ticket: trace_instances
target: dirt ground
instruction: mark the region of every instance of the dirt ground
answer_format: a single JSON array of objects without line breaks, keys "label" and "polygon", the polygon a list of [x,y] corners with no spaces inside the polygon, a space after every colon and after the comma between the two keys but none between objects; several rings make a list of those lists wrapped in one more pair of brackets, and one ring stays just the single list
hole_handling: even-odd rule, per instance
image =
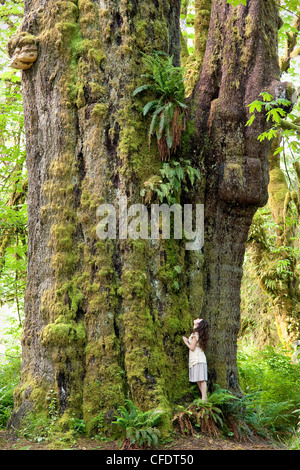
[{"label": "dirt ground", "polygon": [[[182,437],[175,439],[168,443],[165,443],[156,447],[155,450],[165,451],[182,450],[222,450],[220,451],[228,450],[230,451],[235,450],[258,451],[275,450],[280,451],[288,449],[277,443],[271,442],[257,438],[243,442],[239,442],[232,439],[216,438],[201,434],[196,436]],[[18,438],[4,431],[0,431],[0,450],[55,450],[59,449],[72,450],[111,450],[115,451],[120,449],[120,442],[116,441],[104,442],[100,440],[82,438],[76,439],[76,442],[37,442],[28,440],[24,438]]]}]

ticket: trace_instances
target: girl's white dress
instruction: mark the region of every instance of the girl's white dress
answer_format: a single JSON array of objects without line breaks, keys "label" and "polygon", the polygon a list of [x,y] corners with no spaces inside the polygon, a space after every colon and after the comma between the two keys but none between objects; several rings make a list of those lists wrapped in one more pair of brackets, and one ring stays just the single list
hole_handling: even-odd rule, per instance
[{"label": "girl's white dress", "polygon": [[189,342],[191,342],[192,337],[195,336],[197,340],[196,346],[194,351],[189,350],[189,382],[207,381],[207,363],[205,354],[198,344],[199,337],[198,332],[193,332],[189,338]]}]

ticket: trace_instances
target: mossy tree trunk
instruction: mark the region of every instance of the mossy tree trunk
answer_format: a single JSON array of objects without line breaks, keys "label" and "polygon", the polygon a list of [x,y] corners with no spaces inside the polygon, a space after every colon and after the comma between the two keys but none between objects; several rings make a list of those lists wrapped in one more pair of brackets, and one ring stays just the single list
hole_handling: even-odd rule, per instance
[{"label": "mossy tree trunk", "polygon": [[[132,97],[133,90],[143,83],[141,53],[161,50],[174,55],[175,65],[180,61],[179,0],[107,0],[96,3],[89,0],[34,2],[27,0],[19,40],[38,44],[38,58],[32,67],[22,73],[27,150],[29,235],[28,262],[28,283],[26,289],[22,379],[15,395],[15,410],[10,423],[17,428],[29,412],[46,414],[55,393],[62,428],[73,415],[84,418],[89,433],[97,432],[100,425],[110,426],[115,410],[128,396],[144,409],[161,407],[168,411],[188,393],[188,353],[180,335],[189,333],[194,315],[210,320],[212,333],[209,357],[210,382],[237,391],[236,341],[239,324],[240,285],[245,244],[252,217],[258,206],[266,203],[268,174],[267,145],[258,143],[256,135],[266,128],[264,118],[258,118],[250,129],[245,127],[248,116],[247,105],[278,78],[277,33],[279,22],[276,2],[272,0],[248,0],[248,4],[235,9],[224,0],[213,1],[205,56],[197,85],[190,100],[190,120],[183,140],[182,155],[193,159],[193,164],[205,172],[205,177],[184,202],[205,203],[205,252],[186,251],[184,240],[98,240],[96,209],[101,203],[113,203],[117,208],[122,196],[127,196],[129,204],[141,202],[140,190],[147,179],[158,172],[161,164],[155,142],[149,150],[147,141],[148,123],[139,112],[148,97]],[[16,37],[10,44],[11,53],[20,43]]]},{"label": "mossy tree trunk", "polygon": [[193,141],[193,146],[198,149],[198,155],[203,153],[207,175],[204,199],[205,207],[205,230],[203,286],[204,294],[202,314],[204,318],[208,318],[211,325],[211,337],[209,357],[211,380],[226,385],[229,389],[238,390],[236,362],[236,339],[240,325],[240,291],[245,245],[253,216],[259,206],[263,206],[267,201],[269,143],[261,143],[256,139],[265,125],[265,119],[263,115],[258,116],[250,128],[246,125],[249,114],[247,105],[256,99],[261,91],[268,90],[276,95],[280,76],[277,55],[277,36],[280,23],[276,4],[272,1],[249,1],[246,8],[240,5],[237,9],[232,9],[225,1],[213,3],[205,56],[199,79],[193,94],[192,110],[196,131],[196,137]]}]

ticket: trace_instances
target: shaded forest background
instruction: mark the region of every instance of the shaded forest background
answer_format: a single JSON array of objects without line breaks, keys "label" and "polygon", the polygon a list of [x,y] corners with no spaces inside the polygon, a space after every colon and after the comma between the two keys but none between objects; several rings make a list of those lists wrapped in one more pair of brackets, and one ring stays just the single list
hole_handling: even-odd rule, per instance
[{"label": "shaded forest background", "polygon": [[[298,102],[283,123],[274,119],[273,128],[274,133],[260,137],[272,139],[273,145],[270,166],[269,203],[256,213],[249,235],[244,266],[244,274],[241,293],[241,324],[238,345],[238,362],[241,387],[247,398],[249,406],[248,424],[253,421],[260,433],[285,440],[290,448],[299,449],[300,367],[297,356],[297,333],[294,333],[300,317],[299,267],[300,253],[299,233],[300,225],[300,147],[299,143],[300,119]],[[20,72],[10,69],[5,45],[15,31],[23,16],[23,3],[17,0],[0,0],[0,7],[0,232],[0,427],[5,428],[13,406],[13,391],[18,382],[21,362],[20,340],[24,315],[23,306],[24,290],[26,285],[27,219],[27,207],[26,202],[27,186]],[[282,80],[292,82],[296,87],[300,85],[300,8],[297,0],[280,1],[282,24],[279,34]],[[193,88],[201,62],[203,44],[198,41],[197,30],[205,19],[201,14],[201,0],[182,0],[181,28],[182,64],[185,68],[187,97]],[[35,431],[29,427],[26,435],[37,440],[45,440],[48,434],[45,430]],[[84,422],[74,417],[74,434],[84,434]],[[227,436],[234,435],[233,429],[225,426],[224,431]]]}]

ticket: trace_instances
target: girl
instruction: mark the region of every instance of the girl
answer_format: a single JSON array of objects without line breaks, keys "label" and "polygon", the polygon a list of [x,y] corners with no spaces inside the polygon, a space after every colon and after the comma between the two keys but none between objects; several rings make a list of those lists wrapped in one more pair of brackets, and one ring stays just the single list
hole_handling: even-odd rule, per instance
[{"label": "girl", "polygon": [[206,401],[207,395],[207,364],[206,357],[204,351],[206,349],[209,337],[209,325],[207,321],[202,319],[198,319],[194,320],[194,329],[188,340],[185,336],[182,337],[184,342],[189,349],[189,382],[197,382],[201,395],[203,401]]}]

